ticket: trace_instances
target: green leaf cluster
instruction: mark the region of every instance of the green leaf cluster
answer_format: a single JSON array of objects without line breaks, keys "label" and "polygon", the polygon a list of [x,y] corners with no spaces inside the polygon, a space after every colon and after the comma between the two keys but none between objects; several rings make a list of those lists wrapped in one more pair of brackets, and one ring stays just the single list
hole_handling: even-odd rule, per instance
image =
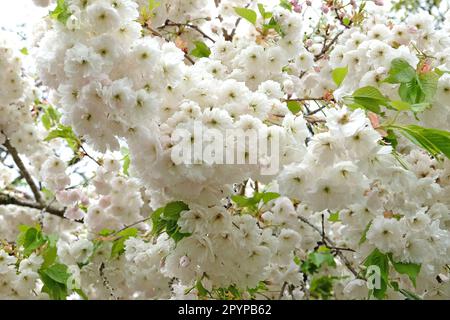
[{"label": "green leaf cluster", "polygon": [[310,253],[305,261],[301,261],[297,260],[297,264],[299,264],[302,272],[306,274],[311,275],[318,272],[323,266],[336,267],[336,263],[333,255],[330,249],[324,246],[321,246],[314,251]]},{"label": "green leaf cluster", "polygon": [[398,287],[398,283],[389,280],[390,265],[392,265],[395,271],[401,274],[407,275],[415,287],[416,283],[416,279],[421,269],[421,265],[419,264],[398,262],[394,261],[392,254],[388,253],[383,253],[376,248],[371,253],[365,260],[363,264],[367,267],[372,266],[377,266],[380,271],[380,287],[372,289],[370,293],[372,295],[378,299],[385,299],[386,293],[388,286],[395,290],[400,292],[405,295],[406,292],[410,297],[405,298],[411,298],[414,294],[410,293],[406,290],[401,289]]},{"label": "green leaf cluster", "polygon": [[43,140],[46,141],[50,141],[57,138],[61,138],[65,140],[70,148],[75,152],[78,152],[81,146],[81,141],[76,135],[71,127],[60,124],[58,124],[57,128],[49,132],[48,136]]},{"label": "green leaf cluster", "polygon": [[43,283],[42,291],[48,294],[51,299],[60,300],[65,300],[69,293],[68,284],[71,275],[68,271],[68,267],[66,265],[62,264],[57,261],[57,237],[52,235],[45,235],[41,230],[40,226],[38,225],[34,227],[23,225],[19,226],[19,234],[16,242],[18,246],[23,248],[23,255],[27,257],[34,253],[39,254],[44,260],[38,272],[40,278]]},{"label": "green leaf cluster", "polygon": [[43,113],[41,117],[41,121],[44,127],[47,131],[51,129],[53,127],[55,127],[59,125],[61,116],[59,112],[54,108],[50,105],[41,105],[42,109],[43,109]]},{"label": "green leaf cluster", "polygon": [[235,195],[231,197],[232,201],[240,208],[241,208],[243,213],[255,214],[259,212],[261,201],[263,205],[266,204],[270,201],[280,197],[280,194],[273,192],[267,192],[255,192],[252,197],[248,197],[240,195]]},{"label": "green leaf cluster", "polygon": [[65,25],[72,14],[70,11],[69,6],[65,0],[57,0],[57,5],[55,9],[51,12],[50,13],[50,17],[57,20]]},{"label": "green leaf cluster", "polygon": [[169,203],[164,207],[158,209],[152,214],[151,218],[153,226],[152,227],[152,235],[158,235],[165,231],[169,236],[171,238],[177,243],[185,237],[192,235],[189,233],[182,233],[178,225],[178,221],[180,217],[181,212],[189,210],[188,205],[181,201],[178,201]]}]

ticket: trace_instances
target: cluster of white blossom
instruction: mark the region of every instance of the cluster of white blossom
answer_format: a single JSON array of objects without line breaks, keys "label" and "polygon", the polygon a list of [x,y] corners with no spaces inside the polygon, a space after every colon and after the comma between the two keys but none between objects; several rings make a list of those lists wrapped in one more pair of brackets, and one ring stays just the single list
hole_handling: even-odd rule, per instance
[{"label": "cluster of white blossom", "polygon": [[[13,145],[31,163],[30,172],[54,197],[24,208],[19,200],[0,207],[0,297],[56,298],[44,276],[50,267],[62,268],[69,275],[63,297],[98,299],[184,299],[189,298],[294,299],[345,298],[349,299],[418,297],[427,299],[450,298],[450,167],[449,152],[438,139],[422,143],[432,155],[418,147],[419,139],[392,138],[393,130],[412,124],[447,130],[450,117],[450,49],[450,24],[435,27],[433,17],[426,13],[416,14],[397,24],[387,20],[382,7],[364,16],[354,0],[340,8],[323,1],[318,22],[306,14],[317,9],[311,1],[261,1],[229,0],[217,1],[195,0],[63,0],[38,29],[33,56],[40,79],[49,90],[51,103],[62,113],[60,128],[72,128],[77,140],[75,154],[91,158],[98,165],[84,186],[72,186],[71,161],[67,164],[54,149],[53,141],[43,141],[46,131],[36,123],[42,110],[31,110],[36,90],[21,66],[19,55],[0,33],[0,143]],[[58,234],[59,240],[44,236],[39,250],[28,252],[27,244],[18,236],[23,249],[12,244],[23,227],[40,225],[45,234]],[[429,103],[403,103],[408,81],[422,89],[434,92]],[[0,163],[0,200],[8,202],[15,193],[5,193],[15,177],[10,168]],[[382,289],[370,290],[368,268],[377,261],[384,270]],[[411,66],[400,82],[389,81],[393,61],[401,59]],[[438,77],[435,91],[432,82],[420,82],[421,77],[431,71]],[[56,249],[53,265],[42,257],[49,247]],[[362,87],[371,88],[370,94],[352,98],[352,94]],[[97,160],[86,153],[83,143],[102,155]],[[316,290],[320,280],[332,288],[327,292]],[[47,6],[50,1],[35,1],[38,5]],[[338,82],[336,72],[346,72]],[[439,137],[450,142],[448,132]],[[351,13],[340,13],[348,6]]]}]

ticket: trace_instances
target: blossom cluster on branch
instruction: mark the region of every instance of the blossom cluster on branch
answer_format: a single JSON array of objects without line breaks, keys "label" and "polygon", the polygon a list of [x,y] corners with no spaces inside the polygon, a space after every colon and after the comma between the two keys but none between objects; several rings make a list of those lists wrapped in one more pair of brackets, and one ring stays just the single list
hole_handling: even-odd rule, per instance
[{"label": "blossom cluster on branch", "polygon": [[23,55],[5,33],[0,35],[0,297],[43,299],[450,299],[450,104],[450,25],[422,11],[402,21],[390,19],[382,1],[366,2],[339,0],[316,1],[178,0],[79,0],[33,1],[38,5],[52,7],[35,31],[30,58],[36,67],[39,86],[21,64]]}]

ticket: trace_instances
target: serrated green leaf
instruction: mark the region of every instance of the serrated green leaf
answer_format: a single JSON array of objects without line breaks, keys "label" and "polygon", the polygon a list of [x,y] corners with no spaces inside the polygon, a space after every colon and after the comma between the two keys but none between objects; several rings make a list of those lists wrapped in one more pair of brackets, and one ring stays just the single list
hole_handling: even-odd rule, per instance
[{"label": "serrated green leaf", "polygon": [[376,248],[372,252],[365,260],[363,264],[367,267],[373,266],[377,266],[380,271],[380,288],[373,288],[373,295],[378,299],[384,299],[387,288],[389,272],[389,259],[387,255],[382,253]]},{"label": "serrated green leaf", "polygon": [[416,74],[416,70],[404,59],[400,58],[395,58],[397,59],[392,60],[388,78],[383,81],[390,83],[404,83],[411,82],[415,78]]},{"label": "serrated green leaf", "polygon": [[235,7],[234,9],[237,14],[241,17],[250,22],[251,24],[256,25],[257,15],[255,11],[247,8],[243,8]]},{"label": "serrated green leaf", "polygon": [[76,136],[71,127],[62,125],[60,124],[57,128],[51,131],[44,140],[45,141],[50,141],[57,138],[61,138],[65,140],[69,146],[74,152],[78,151],[81,145],[81,143],[80,139]]},{"label": "serrated green leaf", "polygon": [[389,101],[381,93],[377,88],[371,86],[367,86],[358,89],[351,95],[353,96],[348,96],[344,98],[344,102],[348,105],[353,108],[360,108],[369,110],[375,113],[380,113],[381,111],[380,105],[388,105]]},{"label": "serrated green leaf", "polygon": [[444,154],[448,158],[450,159],[450,132],[442,130],[430,128],[421,127],[416,125],[411,125],[403,126],[395,125],[390,128],[398,130],[406,137],[415,144],[423,148],[431,154],[431,155],[436,156],[440,154]]},{"label": "serrated green leaf", "polygon": [[416,279],[421,269],[421,264],[397,262],[394,261],[391,254],[388,256],[394,268],[398,273],[407,275],[413,284],[415,287],[416,285]]},{"label": "serrated green leaf", "polygon": [[424,96],[423,101],[417,101],[417,103],[426,102],[431,102],[433,99],[437,90],[438,81],[440,77],[437,73],[433,72],[428,72],[426,73],[420,74],[418,77],[418,83],[421,90]]}]

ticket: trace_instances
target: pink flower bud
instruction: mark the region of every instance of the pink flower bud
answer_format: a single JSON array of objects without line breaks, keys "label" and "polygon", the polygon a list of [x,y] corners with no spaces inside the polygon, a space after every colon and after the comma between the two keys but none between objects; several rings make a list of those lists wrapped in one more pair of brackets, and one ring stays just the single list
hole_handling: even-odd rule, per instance
[{"label": "pink flower bud", "polygon": [[307,39],[305,42],[305,46],[308,47],[312,46],[313,44],[313,40],[311,39]]},{"label": "pink flower bud", "polygon": [[309,0],[305,0],[307,1],[305,2],[307,6],[311,6],[312,4],[313,3]]},{"label": "pink flower bud", "polygon": [[322,12],[325,14],[327,14],[329,11],[330,10],[328,6],[324,5],[321,7]]},{"label": "pink flower bud", "polygon": [[374,0],[375,5],[379,6],[383,6],[384,4],[383,0]]}]

